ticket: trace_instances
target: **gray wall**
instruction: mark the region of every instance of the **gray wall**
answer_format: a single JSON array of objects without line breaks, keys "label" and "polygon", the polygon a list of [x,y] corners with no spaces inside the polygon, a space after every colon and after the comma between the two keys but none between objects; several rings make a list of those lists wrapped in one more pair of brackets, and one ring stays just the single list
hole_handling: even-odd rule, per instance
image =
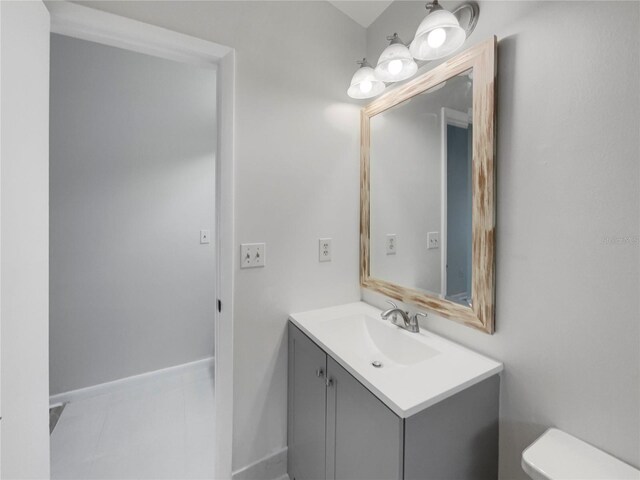
[{"label": "gray wall", "polygon": [[[465,45],[471,46],[495,33],[499,38],[497,161],[497,293],[496,334],[489,336],[430,314],[427,328],[506,363],[501,386],[500,477],[504,479],[526,479],[520,467],[520,452],[549,426],[559,427],[638,467],[640,463],[640,240],[640,99],[639,95],[640,61],[640,4],[636,2],[480,2],[479,26]],[[367,31],[369,57],[373,62],[385,46],[384,36],[396,32],[409,39],[425,13],[422,2],[394,2]],[[363,291],[364,298],[383,306],[382,298]]]},{"label": "gray wall", "polygon": [[[358,272],[359,138],[359,105],[346,95],[348,83],[365,51],[365,30],[324,0],[297,2],[246,1],[206,2],[91,1],[87,5],[236,48],[235,186],[235,242],[267,242],[266,268],[236,270],[234,296],[234,430],[233,465],[236,470],[286,447],[286,323],[288,313],[359,300]],[[318,238],[333,237],[333,262],[318,263]]]},{"label": "gray wall", "polygon": [[215,291],[214,246],[199,244],[199,229],[214,229],[214,171],[216,143],[216,105],[215,70],[197,67],[54,34],[51,38],[50,258],[50,391],[54,394],[213,356]]}]

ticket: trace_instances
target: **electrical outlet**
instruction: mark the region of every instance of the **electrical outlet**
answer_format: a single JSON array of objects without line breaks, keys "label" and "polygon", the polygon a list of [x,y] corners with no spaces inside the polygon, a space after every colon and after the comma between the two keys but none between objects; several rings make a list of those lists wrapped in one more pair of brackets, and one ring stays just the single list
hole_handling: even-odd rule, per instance
[{"label": "electrical outlet", "polygon": [[200,244],[209,244],[210,242],[210,232],[207,228],[207,230],[200,230]]},{"label": "electrical outlet", "polygon": [[428,249],[438,249],[440,245],[440,236],[439,232],[428,232],[428,239],[427,237],[428,243]]},{"label": "electrical outlet", "polygon": [[264,267],[266,264],[266,244],[262,243],[255,243],[251,244],[241,244],[241,250],[240,268],[251,268]]},{"label": "electrical outlet", "polygon": [[397,235],[395,234],[387,234],[386,237],[386,254],[389,255],[395,255],[397,250]]},{"label": "electrical outlet", "polygon": [[320,238],[319,241],[319,262],[330,262],[332,258],[332,238]]}]

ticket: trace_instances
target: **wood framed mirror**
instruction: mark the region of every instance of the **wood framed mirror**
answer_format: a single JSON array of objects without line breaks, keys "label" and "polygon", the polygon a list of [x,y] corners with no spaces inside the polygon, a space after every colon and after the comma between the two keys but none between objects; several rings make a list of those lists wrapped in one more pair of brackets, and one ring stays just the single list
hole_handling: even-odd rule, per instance
[{"label": "wood framed mirror", "polygon": [[405,84],[382,95],[361,110],[360,280],[363,287],[430,311],[488,333],[494,333],[495,263],[495,121],[497,39],[493,37],[472,47]]}]

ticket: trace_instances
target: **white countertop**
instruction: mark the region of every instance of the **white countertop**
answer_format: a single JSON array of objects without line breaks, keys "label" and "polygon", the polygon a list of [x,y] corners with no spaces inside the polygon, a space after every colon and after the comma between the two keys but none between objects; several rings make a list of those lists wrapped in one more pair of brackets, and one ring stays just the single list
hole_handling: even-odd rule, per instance
[{"label": "white countertop", "polygon": [[[357,302],[313,311],[291,314],[290,320],[399,416],[406,418],[442,400],[502,371],[502,364],[423,329],[418,333],[409,332],[381,319],[380,310],[363,302]],[[371,363],[376,360],[382,363],[382,368],[375,368]]]}]

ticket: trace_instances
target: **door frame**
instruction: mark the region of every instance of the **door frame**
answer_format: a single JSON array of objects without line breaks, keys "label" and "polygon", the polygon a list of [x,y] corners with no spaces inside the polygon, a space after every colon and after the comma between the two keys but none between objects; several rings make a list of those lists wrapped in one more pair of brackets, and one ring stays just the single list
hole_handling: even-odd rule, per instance
[{"label": "door frame", "polygon": [[446,300],[447,292],[447,214],[448,210],[447,203],[448,194],[447,185],[448,151],[447,140],[448,142],[447,130],[448,124],[466,129],[472,121],[471,116],[467,113],[456,110],[446,107],[442,107],[441,110],[441,230],[440,237],[441,259],[441,297]]},{"label": "door frame", "polygon": [[46,2],[51,18],[51,32],[176,61],[204,66],[213,66],[217,71],[217,118],[216,197],[216,236],[215,255],[217,300],[221,301],[222,309],[215,308],[215,408],[215,478],[228,479],[232,474],[233,417],[233,299],[234,263],[234,134],[235,102],[235,52],[233,48],[106,12],[64,1]]}]

